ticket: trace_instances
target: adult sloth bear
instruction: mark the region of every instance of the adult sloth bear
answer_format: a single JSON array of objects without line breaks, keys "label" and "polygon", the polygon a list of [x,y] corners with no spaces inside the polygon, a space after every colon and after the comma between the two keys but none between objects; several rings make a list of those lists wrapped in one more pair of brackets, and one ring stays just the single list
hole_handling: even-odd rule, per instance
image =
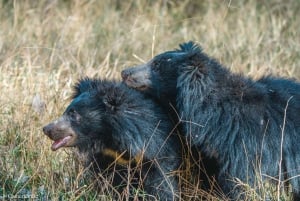
[{"label": "adult sloth bear", "polygon": [[[143,94],[135,90],[129,88],[122,83],[118,83],[110,81],[86,78],[79,81],[74,87],[75,92],[71,103],[61,117],[44,127],[43,131],[49,138],[53,140],[52,150],[56,150],[63,147],[77,147],[80,153],[86,156],[85,167],[92,165],[93,170],[101,173],[106,172],[114,174],[113,182],[113,186],[118,187],[125,185],[131,180],[129,185],[135,188],[143,188],[147,194],[154,195],[156,199],[165,200],[174,200],[178,191],[178,181],[174,173],[179,167],[181,163],[181,145],[177,136],[172,133],[173,126],[168,117],[158,105],[150,99],[146,99]],[[135,178],[131,178],[133,174]]]},{"label": "adult sloth bear", "polygon": [[254,188],[258,187],[258,183],[262,181],[272,183],[278,186],[283,187],[287,183],[291,184],[295,201],[300,199],[300,84],[290,80],[272,77],[266,77],[256,81],[232,73],[215,60],[206,55],[201,48],[192,42],[180,44],[180,49],[173,51],[168,51],[156,56],[147,63],[133,68],[125,69],[122,73],[123,80],[129,86],[148,93],[159,99],[165,105],[174,104],[183,125],[183,130],[189,141],[207,155],[216,158],[220,169],[218,173],[217,180],[223,191],[234,199],[242,198],[243,188],[237,184],[235,179],[249,184]]}]

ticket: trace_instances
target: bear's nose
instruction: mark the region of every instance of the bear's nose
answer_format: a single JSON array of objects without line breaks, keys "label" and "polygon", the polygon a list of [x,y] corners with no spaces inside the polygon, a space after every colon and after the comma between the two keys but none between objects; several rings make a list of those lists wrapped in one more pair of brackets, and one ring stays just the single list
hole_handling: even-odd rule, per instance
[{"label": "bear's nose", "polygon": [[127,80],[127,79],[130,75],[131,74],[129,70],[124,70],[121,72],[121,76],[123,80]]},{"label": "bear's nose", "polygon": [[43,130],[44,134],[49,135],[50,135],[52,126],[50,125],[52,124],[47,124],[49,125],[44,126],[42,130]]}]

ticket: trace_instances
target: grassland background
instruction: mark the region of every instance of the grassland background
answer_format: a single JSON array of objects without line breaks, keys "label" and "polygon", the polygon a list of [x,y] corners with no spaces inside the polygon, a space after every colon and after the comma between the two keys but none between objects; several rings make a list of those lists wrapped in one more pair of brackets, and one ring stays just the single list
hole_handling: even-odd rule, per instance
[{"label": "grassland background", "polygon": [[46,198],[68,200],[100,199],[101,195],[86,186],[80,186],[79,175],[79,168],[70,151],[60,150],[54,153],[50,150],[51,142],[42,134],[41,127],[62,113],[68,103],[72,85],[79,78],[86,76],[95,76],[120,79],[119,72],[125,68],[148,60],[154,55],[163,51],[176,48],[179,43],[191,40],[199,42],[208,54],[218,59],[234,72],[242,73],[255,79],[263,75],[270,74],[300,79],[300,0],[282,0],[212,0],[195,1],[189,0],[158,0],[154,1],[132,0],[127,1],[117,0],[107,1],[87,0],[40,0],[1,0],[0,5],[0,200],[16,195],[32,195],[42,200]]}]

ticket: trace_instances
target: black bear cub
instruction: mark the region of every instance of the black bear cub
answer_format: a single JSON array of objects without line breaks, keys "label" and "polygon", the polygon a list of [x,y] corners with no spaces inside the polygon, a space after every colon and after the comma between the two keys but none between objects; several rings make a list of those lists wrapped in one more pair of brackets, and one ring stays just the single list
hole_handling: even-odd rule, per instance
[{"label": "black bear cub", "polygon": [[154,195],[155,199],[164,200],[173,200],[177,198],[178,188],[178,180],[174,172],[178,169],[181,164],[181,146],[179,140],[176,135],[172,132],[173,126],[168,117],[158,105],[150,99],[145,98],[143,94],[128,87],[122,83],[111,81],[85,78],[81,80],[75,85],[73,99],[61,117],[47,125],[43,128],[43,132],[54,142],[51,147],[54,151],[64,147],[77,147],[80,153],[86,156],[85,166],[92,166],[93,171],[97,173],[107,172],[114,175],[113,182],[113,186],[119,187],[123,185],[127,186],[130,178],[130,186],[134,188],[141,188],[147,194]]},{"label": "black bear cub", "polygon": [[[263,182],[268,186],[279,187],[284,190],[284,186],[290,186],[294,196],[294,200],[300,200],[300,87],[300,83],[291,80],[273,77],[265,77],[255,81],[249,78],[234,74],[214,59],[205,54],[199,46],[192,42],[181,44],[179,49],[165,52],[156,56],[145,64],[124,70],[122,76],[125,83],[131,87],[145,92],[155,97],[165,105],[174,104],[183,127],[183,132],[192,145],[197,146],[200,151],[208,156],[215,158],[220,169],[217,173],[217,181],[224,192],[236,200],[245,199],[243,187],[245,183],[256,189],[260,189]],[[258,196],[265,192],[257,190]]]}]

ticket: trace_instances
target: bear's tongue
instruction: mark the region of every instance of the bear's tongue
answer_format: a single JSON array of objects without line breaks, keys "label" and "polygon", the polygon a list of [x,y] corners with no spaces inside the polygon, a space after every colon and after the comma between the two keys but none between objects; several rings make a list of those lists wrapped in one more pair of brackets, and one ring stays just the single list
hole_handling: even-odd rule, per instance
[{"label": "bear's tongue", "polygon": [[60,148],[66,145],[66,144],[71,138],[71,136],[67,136],[65,137],[55,141],[54,142],[51,147],[52,151],[55,151]]}]

